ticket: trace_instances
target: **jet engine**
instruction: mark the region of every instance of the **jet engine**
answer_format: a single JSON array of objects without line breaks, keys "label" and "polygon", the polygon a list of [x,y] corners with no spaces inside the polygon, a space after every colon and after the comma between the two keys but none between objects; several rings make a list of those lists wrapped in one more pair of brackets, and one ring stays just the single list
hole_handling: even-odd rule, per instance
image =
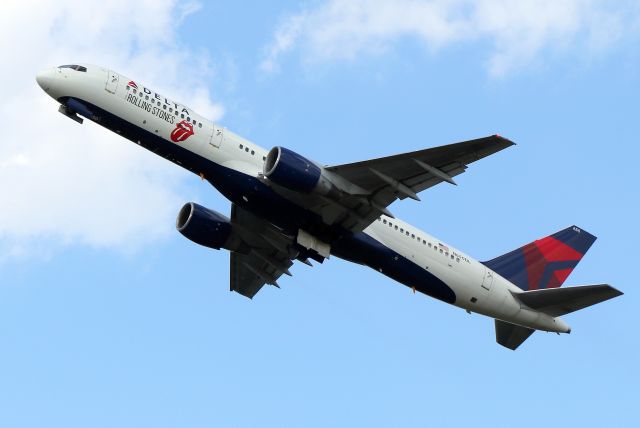
[{"label": "jet engine", "polygon": [[323,195],[339,191],[333,182],[329,180],[327,171],[316,163],[286,148],[277,146],[271,149],[266,158],[263,169],[263,173],[265,177],[277,184],[288,189],[305,193],[317,193]]},{"label": "jet engine", "polygon": [[184,205],[179,212],[176,222],[176,228],[181,234],[193,242],[209,248],[218,249],[224,248],[230,251],[244,252],[249,249],[239,236],[234,232],[233,227],[229,219],[225,216],[219,213],[192,202],[189,202]]}]

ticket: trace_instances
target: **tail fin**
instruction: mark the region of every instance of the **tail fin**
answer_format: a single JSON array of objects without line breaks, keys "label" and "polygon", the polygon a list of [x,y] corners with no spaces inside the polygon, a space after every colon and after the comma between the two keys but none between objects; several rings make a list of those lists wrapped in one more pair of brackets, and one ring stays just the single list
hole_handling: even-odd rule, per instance
[{"label": "tail fin", "polygon": [[520,248],[483,263],[487,267],[513,283],[523,290],[534,290],[560,287],[596,239],[596,237],[575,226],[571,226],[550,236],[535,241]]}]

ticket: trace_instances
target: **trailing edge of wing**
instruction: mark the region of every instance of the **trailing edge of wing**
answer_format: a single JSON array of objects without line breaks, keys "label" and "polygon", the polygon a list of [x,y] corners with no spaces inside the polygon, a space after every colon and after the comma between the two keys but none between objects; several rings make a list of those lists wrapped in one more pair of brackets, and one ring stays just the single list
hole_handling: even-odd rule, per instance
[{"label": "trailing edge of wing", "polygon": [[291,244],[290,237],[282,235],[280,231],[265,220],[233,204],[231,212],[231,221],[238,229],[243,241],[251,250],[247,253],[230,253],[230,290],[252,299],[265,284],[269,284],[279,288],[277,280],[283,274],[291,276],[289,269],[293,263],[287,250],[287,246]]}]

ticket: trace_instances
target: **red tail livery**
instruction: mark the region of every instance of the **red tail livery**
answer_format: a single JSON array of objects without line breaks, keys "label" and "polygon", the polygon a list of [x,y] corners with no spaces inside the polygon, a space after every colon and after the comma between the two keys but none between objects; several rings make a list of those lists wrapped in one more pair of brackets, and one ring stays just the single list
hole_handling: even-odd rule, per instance
[{"label": "red tail livery", "polygon": [[572,226],[547,237],[535,241],[522,247],[484,263],[488,267],[516,285],[525,291],[560,287],[597,238],[578,227]]}]

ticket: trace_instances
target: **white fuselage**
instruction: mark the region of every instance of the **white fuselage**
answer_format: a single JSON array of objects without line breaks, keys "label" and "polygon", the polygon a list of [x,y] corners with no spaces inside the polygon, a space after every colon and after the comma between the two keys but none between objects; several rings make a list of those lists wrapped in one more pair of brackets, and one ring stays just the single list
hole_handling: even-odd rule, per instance
[{"label": "white fuselage", "polygon": [[[174,144],[179,145],[201,158],[218,165],[257,178],[262,172],[266,150],[205,118],[187,107],[152,91],[135,81],[104,68],[86,65],[87,71],[83,72],[66,68],[54,68],[38,74],[38,83],[56,100],[72,98],[89,103],[135,126],[157,135]],[[566,332],[570,329],[562,320],[524,306],[513,296],[523,291],[479,262],[422,231],[398,219],[382,216],[365,229],[364,233],[443,282],[455,292],[455,305],[464,309],[523,326],[540,330],[559,332]],[[193,132],[183,126],[177,130],[179,122],[188,121]],[[183,165],[196,174],[204,174],[196,167]],[[90,118],[100,124],[101,117]],[[180,159],[169,159],[181,165]],[[116,132],[120,130],[109,128]]]}]

